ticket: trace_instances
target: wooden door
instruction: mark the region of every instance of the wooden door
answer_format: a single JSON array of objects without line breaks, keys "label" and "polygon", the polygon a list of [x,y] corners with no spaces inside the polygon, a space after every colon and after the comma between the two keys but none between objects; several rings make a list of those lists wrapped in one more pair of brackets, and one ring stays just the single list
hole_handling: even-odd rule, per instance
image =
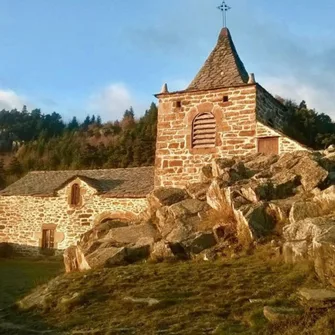
[{"label": "wooden door", "polygon": [[55,230],[53,229],[43,229],[42,238],[42,248],[45,249],[52,249],[54,248],[54,244]]},{"label": "wooden door", "polygon": [[258,151],[259,153],[263,153],[268,155],[275,154],[279,155],[279,138],[277,137],[268,137],[266,138],[259,138],[258,141]]}]

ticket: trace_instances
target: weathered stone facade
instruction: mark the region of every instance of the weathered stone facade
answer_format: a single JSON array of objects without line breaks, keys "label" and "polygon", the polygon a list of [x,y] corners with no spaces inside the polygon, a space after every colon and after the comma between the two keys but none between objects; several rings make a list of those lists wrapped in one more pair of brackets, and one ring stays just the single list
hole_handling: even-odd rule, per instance
[{"label": "weathered stone facade", "polygon": [[[263,89],[256,84],[237,87],[195,92],[189,91],[160,95],[159,100],[156,153],[155,187],[164,186],[185,187],[188,183],[200,181],[201,169],[204,165],[210,163],[214,158],[243,155],[257,152],[258,138],[271,137],[279,137],[279,153],[297,150],[306,150],[303,146],[270,127],[263,124],[256,119],[264,120],[271,117],[275,122],[280,123],[275,116],[282,116],[283,108],[276,104],[269,95],[263,93]],[[216,145],[212,148],[197,149],[192,147],[191,139],[192,133],[192,126],[194,118],[201,113],[212,113],[216,120]],[[177,107],[177,102],[181,102],[181,107]],[[222,102],[225,96],[228,101]]]},{"label": "weathered stone facade", "polygon": [[[41,251],[42,241],[42,230],[51,228],[55,230],[55,242],[54,249],[61,251],[74,244],[79,240],[80,235],[91,229],[95,225],[107,219],[116,219],[126,221],[133,221],[137,219],[139,214],[147,209],[147,201],[145,197],[125,198],[110,197],[98,194],[97,190],[84,181],[80,178],[76,178],[57,191],[54,196],[0,196],[0,242],[10,243],[19,252],[23,254],[36,254]],[[80,185],[80,203],[75,206],[70,204],[71,191],[73,183]]]},{"label": "weathered stone facade", "polygon": [[[155,177],[155,186],[184,186],[188,183],[199,181],[201,167],[211,162],[213,158],[229,155],[239,155],[244,154],[249,150],[256,150],[255,136],[256,132],[256,85],[227,88],[210,91],[186,92],[159,96],[158,127],[156,148]],[[211,113],[215,116],[217,127],[216,144],[215,148],[201,149],[192,148],[191,142],[192,130],[192,123],[195,116],[205,112]],[[223,96],[228,96],[229,102],[223,102]],[[177,101],[181,101],[181,108],[176,107]]]},{"label": "weathered stone facade", "polygon": [[265,125],[260,122],[257,122],[257,138],[262,138],[277,137],[279,141],[279,154],[296,151],[309,151],[310,149],[302,145],[298,142],[290,138],[289,138],[282,133],[273,129],[273,128],[269,127]]}]

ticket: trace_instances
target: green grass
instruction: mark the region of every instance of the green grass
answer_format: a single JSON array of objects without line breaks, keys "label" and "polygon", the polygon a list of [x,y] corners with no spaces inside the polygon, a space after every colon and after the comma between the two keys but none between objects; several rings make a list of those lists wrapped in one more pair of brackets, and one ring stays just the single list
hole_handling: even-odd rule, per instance
[{"label": "green grass", "polygon": [[62,272],[63,266],[60,261],[43,261],[23,259],[0,259],[0,310],[14,303],[20,298],[27,294],[31,290],[39,285],[41,285]]},{"label": "green grass", "polygon": [[[65,333],[75,330],[95,334],[183,334],[187,335],[208,334],[224,335],[237,334],[306,334],[332,335],[335,324],[335,314],[331,311],[307,311],[297,320],[270,325],[263,315],[263,305],[284,306],[299,306],[295,293],[300,286],[316,288],[320,285],[310,268],[306,265],[292,267],[281,262],[266,250],[262,249],[253,254],[214,262],[186,262],[151,264],[150,263],[92,271],[83,274],[77,273],[63,276],[44,310],[27,312],[12,312],[7,319],[18,324],[24,324],[28,327],[33,327],[35,320],[43,320],[43,328],[52,326]],[[127,297],[140,298],[154,298],[160,300],[158,304],[150,306],[144,303],[134,303],[123,299]],[[30,289],[35,280],[39,280],[44,272],[50,275],[58,271],[56,267],[52,270],[49,263],[44,265],[49,269],[44,271],[38,266],[39,275],[28,285]],[[61,299],[72,297],[75,292],[77,297],[62,304]],[[18,278],[15,284],[27,291]],[[249,299],[260,299],[252,304]],[[26,269],[30,274],[35,271]],[[14,282],[8,286],[14,287]]]}]

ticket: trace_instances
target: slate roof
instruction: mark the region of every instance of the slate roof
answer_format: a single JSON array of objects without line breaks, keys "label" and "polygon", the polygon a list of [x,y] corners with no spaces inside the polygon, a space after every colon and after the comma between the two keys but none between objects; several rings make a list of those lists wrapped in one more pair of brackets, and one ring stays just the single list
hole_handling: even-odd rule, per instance
[{"label": "slate roof", "polygon": [[103,196],[123,198],[127,197],[134,198],[139,198],[144,197],[154,189],[154,167],[141,167],[139,168],[113,169],[92,170],[54,171],[36,171],[28,173],[27,175],[0,192],[0,196],[30,196],[51,196],[55,195],[56,191],[64,187],[72,180],[77,177],[81,178],[85,182],[97,190],[99,194]]},{"label": "slate roof", "polygon": [[188,90],[206,90],[225,87],[229,87],[247,84],[249,76],[240,58],[239,57],[229,31],[227,28],[223,28],[219,36],[217,44],[213,51],[211,53],[201,69],[187,89]]}]

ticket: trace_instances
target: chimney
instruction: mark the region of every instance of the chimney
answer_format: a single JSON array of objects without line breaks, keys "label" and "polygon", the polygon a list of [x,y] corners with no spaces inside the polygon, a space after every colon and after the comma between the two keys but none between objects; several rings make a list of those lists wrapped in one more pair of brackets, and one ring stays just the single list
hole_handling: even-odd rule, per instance
[{"label": "chimney", "polygon": [[161,93],[162,94],[164,94],[169,93],[168,87],[166,83],[162,86]]},{"label": "chimney", "polygon": [[248,84],[255,84],[256,83],[255,78],[255,77],[254,73],[250,73],[249,76]]}]

